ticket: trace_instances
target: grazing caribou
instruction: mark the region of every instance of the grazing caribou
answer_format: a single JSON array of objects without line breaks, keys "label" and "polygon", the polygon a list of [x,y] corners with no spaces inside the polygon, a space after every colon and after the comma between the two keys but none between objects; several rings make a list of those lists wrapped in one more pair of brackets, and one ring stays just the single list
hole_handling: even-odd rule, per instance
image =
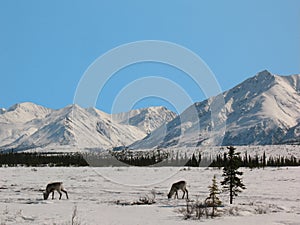
[{"label": "grazing caribou", "polygon": [[43,192],[44,200],[47,200],[49,196],[49,195],[52,191],[52,199],[54,199],[54,191],[56,190],[60,195],[59,200],[61,199],[62,195],[61,191],[62,193],[63,191],[66,195],[66,196],[68,200],[68,195],[66,190],[64,188],[62,184],[62,182],[52,182],[54,183],[50,183],[46,186],[46,190],[47,191]]},{"label": "grazing caribou", "polygon": [[178,181],[180,182],[173,183],[172,186],[168,195],[168,199],[172,198],[172,197],[175,192],[175,199],[177,195],[177,200],[178,198],[178,190],[182,190],[183,192],[182,200],[184,197],[186,192],[187,196],[186,198],[188,199],[188,190],[186,189],[186,185],[187,185],[186,181]]}]

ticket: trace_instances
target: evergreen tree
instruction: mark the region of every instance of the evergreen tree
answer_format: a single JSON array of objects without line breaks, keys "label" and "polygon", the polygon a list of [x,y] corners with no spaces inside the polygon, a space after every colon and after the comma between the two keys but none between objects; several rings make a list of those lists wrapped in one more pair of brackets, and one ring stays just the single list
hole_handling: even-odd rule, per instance
[{"label": "evergreen tree", "polygon": [[248,157],[247,152],[246,150],[245,155],[243,161],[243,166],[246,167],[249,165],[248,161]]},{"label": "evergreen tree", "polygon": [[218,196],[220,193],[217,183],[216,178],[215,174],[212,180],[212,185],[208,187],[210,192],[209,197],[206,198],[205,202],[207,206],[211,206],[212,208],[212,212],[211,217],[214,217],[215,215],[216,208],[222,204],[221,200],[218,197]]},{"label": "evergreen tree", "polygon": [[266,155],[264,150],[262,161],[262,167],[264,168],[266,165]]},{"label": "evergreen tree", "polygon": [[201,153],[199,153],[198,160],[198,164],[200,167],[201,159]]},{"label": "evergreen tree", "polygon": [[230,197],[230,204],[234,203],[233,202],[233,197],[239,195],[237,194],[243,190],[241,189],[246,189],[244,185],[239,177],[244,173],[239,171],[238,172],[239,164],[240,164],[239,157],[239,153],[234,152],[236,148],[232,146],[226,148],[229,150],[227,158],[227,162],[224,167],[223,170],[223,174],[224,180],[220,183],[223,187],[224,191],[229,191]]}]

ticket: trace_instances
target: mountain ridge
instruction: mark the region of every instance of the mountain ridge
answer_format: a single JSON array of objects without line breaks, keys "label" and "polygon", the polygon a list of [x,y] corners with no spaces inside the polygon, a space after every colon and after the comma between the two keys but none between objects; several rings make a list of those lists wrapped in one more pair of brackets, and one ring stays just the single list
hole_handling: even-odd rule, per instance
[{"label": "mountain ridge", "polygon": [[[265,70],[260,72],[221,94],[193,104],[178,115],[162,106],[138,109],[112,115],[95,108],[84,109],[77,105],[69,105],[61,109],[50,109],[30,102],[18,103],[7,109],[0,109],[0,150],[13,149],[17,151],[26,149],[67,147],[71,149],[76,148],[90,148],[107,149],[122,146],[126,146],[132,149],[161,148],[166,147],[228,145],[264,145],[300,143],[300,75],[281,76],[272,74]],[[214,106],[216,113],[212,114],[212,106],[217,101],[221,104]]]},{"label": "mountain ridge", "polygon": [[[251,77],[229,90],[222,93],[225,104],[217,116],[217,123],[223,124],[226,120],[226,130],[224,134],[221,132],[212,132],[213,128],[211,117],[210,105],[216,97],[212,97],[200,102],[195,103],[176,118],[165,125],[169,128],[166,134],[159,134],[160,130],[157,130],[151,135],[130,145],[129,148],[135,149],[146,148],[178,146],[186,146],[213,145],[220,142],[220,136],[224,136],[221,145],[263,145],[298,142],[300,138],[298,130],[296,126],[300,121],[300,75],[282,76],[272,74],[268,71],[264,70]],[[192,113],[189,111],[196,109],[199,120],[199,124],[195,123],[195,119],[191,118],[184,122],[184,126],[189,123],[189,129],[183,136],[180,131],[183,124],[179,122],[181,117],[188,118],[187,114]],[[288,131],[294,127],[296,132]],[[158,136],[165,136],[158,140]]]},{"label": "mountain ridge", "polygon": [[[14,105],[0,115],[0,137],[2,141],[0,148],[1,150],[9,149],[20,150],[37,148],[69,146],[70,148],[74,147],[89,148],[101,148],[105,149],[120,145],[127,145],[147,135],[146,131],[137,125],[124,122],[120,123],[114,120],[113,116],[95,108],[84,109],[77,105],[69,105],[61,109],[54,110],[32,103],[26,102]],[[159,111],[160,107],[151,107],[148,112],[154,119],[158,127],[160,123],[164,123],[164,119],[169,120],[176,116],[173,112],[166,110],[161,113],[152,114],[155,108]],[[130,119],[130,112],[124,114]],[[135,117],[139,116],[139,112],[135,112]],[[160,118],[163,114],[164,118]]]}]

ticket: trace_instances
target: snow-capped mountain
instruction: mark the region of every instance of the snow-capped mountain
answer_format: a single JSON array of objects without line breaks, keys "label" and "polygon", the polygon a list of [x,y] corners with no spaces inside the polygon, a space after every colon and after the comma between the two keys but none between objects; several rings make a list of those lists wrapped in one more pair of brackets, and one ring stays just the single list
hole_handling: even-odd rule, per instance
[{"label": "snow-capped mountain", "polygon": [[[142,140],[136,142],[129,147],[133,149],[174,146],[174,145],[185,146],[214,145],[214,144],[231,145],[258,145],[277,144],[293,142],[294,143],[300,142],[300,75],[284,76],[273,75],[267,71],[262,71],[253,77],[248,79],[230,90],[223,93],[224,100],[224,104],[222,108],[218,110],[219,114],[214,116],[214,123],[212,123],[211,110],[212,103],[221,99],[220,96],[213,97],[201,102],[196,103],[190,107],[177,117],[166,125],[166,129],[159,128]],[[222,129],[218,132],[218,126],[226,122],[226,131],[224,134]],[[219,139],[223,137],[223,142]]]},{"label": "snow-capped mountain", "polygon": [[119,123],[124,124],[128,124],[137,127],[143,131],[149,134],[150,133],[163,124],[167,121],[168,122],[174,119],[177,115],[173,112],[164,107],[160,106],[161,107],[152,107],[134,110],[132,110],[129,112],[121,113],[112,115],[113,120]]},{"label": "snow-capped mountain", "polygon": [[[0,138],[1,140],[0,149],[11,149],[20,150],[38,148],[67,146],[71,148],[75,147],[82,148],[102,148],[104,149],[116,146],[128,145],[137,140],[141,139],[146,136],[147,132],[142,122],[145,120],[145,114],[149,118],[154,118],[152,123],[150,119],[149,129],[154,129],[164,123],[169,121],[175,117],[174,113],[162,107],[151,107],[147,109],[138,110],[134,110],[130,112],[116,115],[116,116],[107,114],[97,109],[93,108],[84,109],[76,105],[70,105],[64,108],[57,110],[50,109],[31,103],[27,103],[16,104],[0,114]],[[124,120],[128,117],[130,122],[126,124]],[[119,120],[113,119],[118,118]]]},{"label": "snow-capped mountain", "polygon": [[163,107],[153,107],[135,110],[129,112],[110,115],[94,108],[85,109],[73,104],[58,110],[51,109],[31,103],[23,103],[15,105],[6,110],[0,109],[0,150],[14,149],[19,150],[38,148],[56,149],[63,146],[70,149],[87,148],[100,148],[105,149],[120,146],[128,146],[133,149],[176,146],[183,146],[190,147],[204,145],[257,145],[290,144],[300,143],[300,75],[285,76],[273,75],[267,71],[262,71],[233,88],[219,95],[194,104],[189,107],[179,116]]},{"label": "snow-capped mountain", "polygon": [[230,91],[225,93],[226,109],[228,117],[227,118],[227,131],[224,140],[224,144],[236,144],[240,145],[251,144],[261,145],[272,144],[279,144],[285,141],[288,131],[300,122],[300,75],[286,76],[278,76],[270,74],[268,71],[264,71],[254,76],[256,77],[247,80]]}]

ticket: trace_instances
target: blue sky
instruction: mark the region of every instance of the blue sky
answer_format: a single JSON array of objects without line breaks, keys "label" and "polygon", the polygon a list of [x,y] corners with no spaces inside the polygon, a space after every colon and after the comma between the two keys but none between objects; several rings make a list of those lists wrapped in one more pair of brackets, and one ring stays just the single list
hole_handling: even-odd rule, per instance
[{"label": "blue sky", "polygon": [[[49,1],[29,0],[24,1],[10,0],[0,0],[0,107],[7,108],[16,103],[28,101],[52,108],[60,108],[72,103],[75,91],[79,81],[90,64],[100,56],[113,48],[126,43],[143,40],[160,40],[172,42],[183,46],[194,52],[202,58],[214,73],[221,87],[225,91],[262,70],[267,69],[272,73],[286,75],[300,73],[300,1],[296,0],[231,0],[221,1],[217,0],[207,1],[194,0],[182,1],[170,0],[160,1],[156,0],[146,1],[137,0],[117,1],[81,1],[53,0]],[[206,97],[197,91],[193,92],[194,86],[184,73],[172,67],[155,63],[142,63],[125,68],[114,75],[99,97],[96,107],[110,113],[114,98],[120,90],[130,82],[145,76],[163,76],[176,82],[189,92],[193,101],[201,101]],[[143,107],[162,104],[172,108],[166,99],[146,98],[133,107]]]}]

